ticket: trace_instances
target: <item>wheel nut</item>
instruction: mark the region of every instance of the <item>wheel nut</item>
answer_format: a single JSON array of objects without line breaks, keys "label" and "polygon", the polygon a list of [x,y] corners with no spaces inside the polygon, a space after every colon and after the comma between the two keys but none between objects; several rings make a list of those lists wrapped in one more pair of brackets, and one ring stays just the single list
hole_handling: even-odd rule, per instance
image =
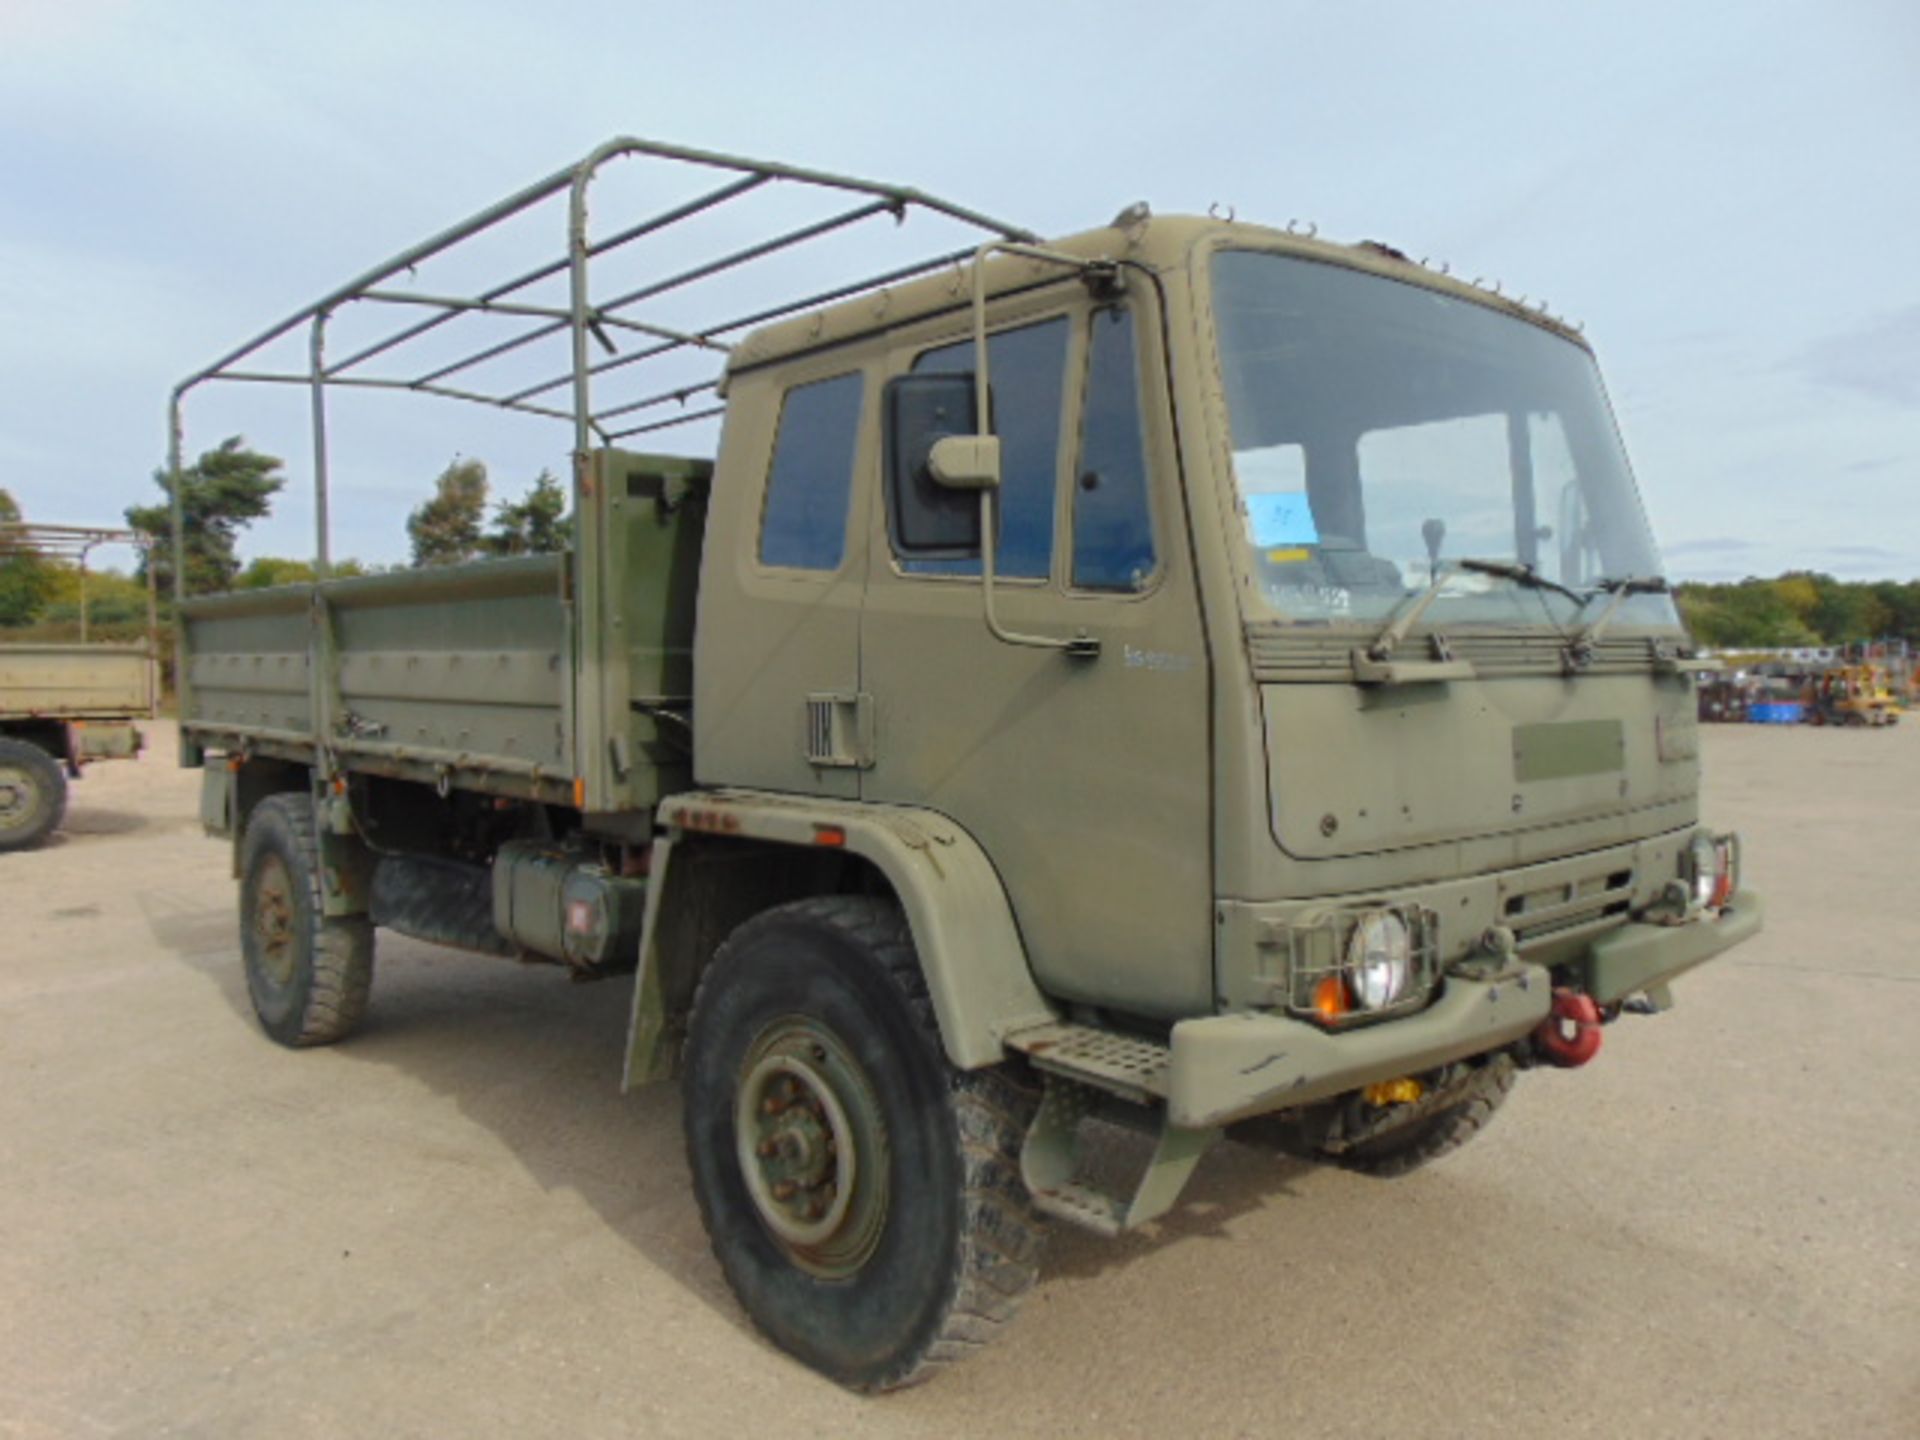
[{"label": "wheel nut", "polygon": [[772,1192],[775,1199],[783,1202],[791,1199],[797,1190],[797,1183],[791,1180],[786,1180],[776,1183],[772,1188]]}]

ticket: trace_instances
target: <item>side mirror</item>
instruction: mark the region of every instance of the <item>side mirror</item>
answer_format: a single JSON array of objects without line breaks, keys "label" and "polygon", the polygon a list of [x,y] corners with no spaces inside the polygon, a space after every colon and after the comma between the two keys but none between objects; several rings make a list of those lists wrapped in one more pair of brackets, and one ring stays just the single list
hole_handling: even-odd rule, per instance
[{"label": "side mirror", "polygon": [[948,435],[936,440],[928,453],[928,467],[935,482],[951,490],[985,490],[998,488],[1001,483],[1001,463],[1000,442],[998,436]]},{"label": "side mirror", "polygon": [[886,481],[890,492],[889,518],[897,553],[918,558],[971,558],[981,552],[981,509],[977,494],[999,483],[998,440],[979,435],[973,374],[926,373],[897,376],[886,385],[884,404]]}]

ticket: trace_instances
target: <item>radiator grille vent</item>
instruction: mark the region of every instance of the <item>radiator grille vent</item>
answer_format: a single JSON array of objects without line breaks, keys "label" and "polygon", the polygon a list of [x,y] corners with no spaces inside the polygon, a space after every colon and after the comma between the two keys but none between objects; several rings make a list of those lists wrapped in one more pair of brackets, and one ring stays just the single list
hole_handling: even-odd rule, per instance
[{"label": "radiator grille vent", "polygon": [[1504,903],[1504,916],[1519,942],[1523,944],[1623,917],[1630,911],[1634,877],[1632,869],[1621,868],[1508,896]]},{"label": "radiator grille vent", "polygon": [[813,694],[806,697],[804,746],[807,760],[813,765],[823,767],[866,768],[872,764],[872,706],[870,696],[863,694]]},{"label": "radiator grille vent", "polygon": [[831,764],[836,759],[833,742],[834,702],[829,699],[809,699],[806,706],[807,724],[807,758],[815,764]]}]

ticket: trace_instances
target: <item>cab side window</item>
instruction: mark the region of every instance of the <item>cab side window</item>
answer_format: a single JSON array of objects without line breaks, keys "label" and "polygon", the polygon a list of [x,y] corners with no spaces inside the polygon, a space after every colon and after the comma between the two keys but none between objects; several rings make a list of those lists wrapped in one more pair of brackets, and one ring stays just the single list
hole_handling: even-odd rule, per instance
[{"label": "cab side window", "polygon": [[[988,345],[993,429],[1002,442],[1002,483],[996,500],[999,519],[995,573],[1006,577],[1043,579],[1050,575],[1068,323],[1064,316],[990,335]],[[972,373],[973,345],[970,340],[923,352],[912,366],[914,373]],[[977,556],[957,559],[902,558],[902,568],[914,573],[979,574],[981,564]]]},{"label": "cab side window", "polygon": [[1156,564],[1150,512],[1132,318],[1129,311],[1116,307],[1095,311],[1090,320],[1088,375],[1073,496],[1072,585],[1078,589],[1131,592],[1143,589]]},{"label": "cab side window", "polygon": [[826,571],[838,570],[844,554],[849,497],[863,390],[863,376],[856,372],[794,387],[783,398],[762,514],[759,557],[763,565]]}]

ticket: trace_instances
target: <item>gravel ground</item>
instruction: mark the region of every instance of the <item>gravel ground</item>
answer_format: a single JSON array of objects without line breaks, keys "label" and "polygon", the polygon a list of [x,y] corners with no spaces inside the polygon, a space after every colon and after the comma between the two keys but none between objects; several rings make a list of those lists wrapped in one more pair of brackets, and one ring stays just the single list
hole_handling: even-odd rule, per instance
[{"label": "gravel ground", "polygon": [[371,1020],[347,1045],[295,1055],[271,1045],[252,1024],[239,965],[227,848],[198,832],[196,774],[174,770],[165,726],[145,761],[98,767],[76,787],[66,832],[46,849],[0,859],[0,1435],[266,1436],[815,1435],[1920,1436],[1920,1131],[1900,1080],[1920,1038],[1920,913],[1907,906],[1920,786],[1920,723],[1885,734],[1746,727],[1708,732],[1709,815],[1745,832],[1748,876],[1771,903],[1765,935],[1682,983],[1671,1015],[1622,1022],[1585,1072],[1528,1074],[1487,1136],[1427,1172],[1385,1183],[1221,1146],[1167,1221],[1117,1243],[1059,1229],[1014,1338],[918,1390],[875,1401],[844,1394],[760,1343],[726,1292],[694,1212],[671,1089],[617,1093],[630,980],[592,985],[383,936]]}]

